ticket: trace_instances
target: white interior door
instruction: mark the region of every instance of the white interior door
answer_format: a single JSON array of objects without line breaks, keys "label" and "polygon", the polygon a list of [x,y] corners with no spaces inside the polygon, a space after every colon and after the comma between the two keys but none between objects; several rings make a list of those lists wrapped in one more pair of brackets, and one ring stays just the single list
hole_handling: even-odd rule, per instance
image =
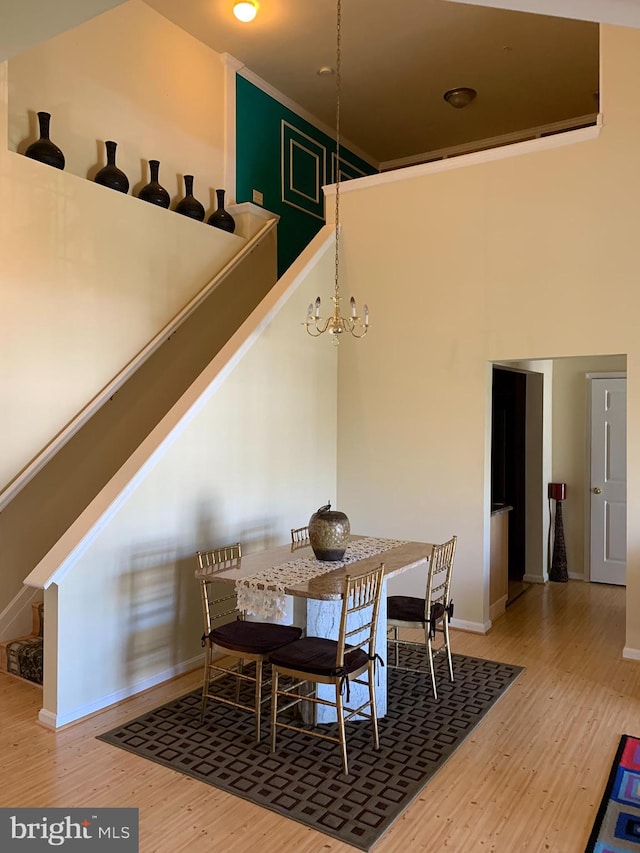
[{"label": "white interior door", "polygon": [[593,378],[591,382],[591,441],[590,528],[591,536],[590,559],[590,581],[622,585],[626,584],[626,378]]}]

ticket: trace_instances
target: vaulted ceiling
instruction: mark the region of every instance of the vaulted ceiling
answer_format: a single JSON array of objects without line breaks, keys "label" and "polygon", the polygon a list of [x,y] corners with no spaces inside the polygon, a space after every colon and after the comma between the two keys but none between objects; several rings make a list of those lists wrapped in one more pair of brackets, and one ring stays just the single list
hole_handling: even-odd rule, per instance
[{"label": "vaulted ceiling", "polygon": [[[464,0],[406,0],[401,4],[383,0],[343,0],[342,63],[342,131],[346,138],[376,161],[390,161],[598,112],[598,34],[596,21],[640,27],[640,4],[635,0]],[[318,76],[320,66],[335,66],[335,0],[260,0],[260,11],[253,24],[241,25],[231,14],[232,0],[145,0],[152,7],[220,53],[230,53],[254,73],[329,126],[335,125],[335,78]],[[4,0],[0,4],[0,61],[118,4],[120,0]],[[441,98],[446,89],[468,85],[478,90],[477,98],[465,109],[455,110]]]},{"label": "vaulted ceiling", "polygon": [[[503,134],[598,112],[598,27],[592,23],[451,3],[444,0],[342,0],[342,131],[346,139],[378,161],[390,161]],[[336,0],[261,0],[258,15],[251,24],[241,24],[231,15],[232,0],[145,0],[148,4],[218,52],[229,53],[260,77],[329,126],[335,126],[335,78],[316,73],[323,66],[335,66]],[[444,91],[461,85],[477,89],[477,97],[467,108],[455,110],[443,100]]]}]

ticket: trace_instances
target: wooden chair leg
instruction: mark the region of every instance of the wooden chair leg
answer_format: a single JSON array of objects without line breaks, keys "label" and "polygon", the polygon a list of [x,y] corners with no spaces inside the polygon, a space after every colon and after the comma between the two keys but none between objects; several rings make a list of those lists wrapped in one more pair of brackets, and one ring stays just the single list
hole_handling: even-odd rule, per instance
[{"label": "wooden chair leg", "polygon": [[262,688],[262,673],[263,663],[262,659],[256,660],[256,665],[255,708],[255,728],[256,742],[259,743],[261,738],[261,710]]},{"label": "wooden chair leg", "polygon": [[449,624],[448,617],[449,616],[445,615],[444,623],[443,627],[445,640],[446,644],[446,648],[450,680],[452,683],[454,680],[454,676],[452,663],[452,659],[450,647],[449,628]]},{"label": "wooden chair leg", "polygon": [[270,750],[273,754],[276,750],[276,721],[277,713],[278,691],[279,672],[273,666],[272,671],[271,711],[271,725]]},{"label": "wooden chair leg", "polygon": [[344,774],[348,776],[348,762],[347,755],[346,736],[344,718],[344,710],[341,689],[340,680],[338,680],[335,685],[336,697],[336,706],[337,720],[339,732],[340,743],[342,754]]},{"label": "wooden chair leg", "polygon": [[[240,691],[242,679],[237,676],[236,681],[235,701],[239,704],[240,698]],[[237,672],[242,675],[244,671],[244,659],[240,658],[237,665]]]},{"label": "wooden chair leg", "polygon": [[427,647],[429,662],[429,666],[432,684],[434,699],[438,699],[437,692],[435,673],[434,662],[431,639],[428,632],[428,626],[426,630],[427,634]]},{"label": "wooden chair leg", "polygon": [[204,719],[207,700],[207,696],[209,689],[209,685],[211,649],[207,640],[205,652],[205,660],[203,684],[200,719],[201,723]]},{"label": "wooden chair leg", "polygon": [[379,750],[379,738],[377,712],[376,702],[375,681],[375,664],[370,662],[368,674],[369,678],[369,691],[370,709],[372,725],[373,743],[375,750]]}]

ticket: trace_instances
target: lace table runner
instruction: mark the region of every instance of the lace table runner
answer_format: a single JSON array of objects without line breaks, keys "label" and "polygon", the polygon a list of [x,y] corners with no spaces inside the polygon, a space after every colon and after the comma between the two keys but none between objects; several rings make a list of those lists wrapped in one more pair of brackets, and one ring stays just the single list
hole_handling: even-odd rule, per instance
[{"label": "lace table runner", "polygon": [[343,559],[339,561],[321,561],[311,557],[300,557],[289,561],[236,581],[237,609],[253,615],[281,618],[285,615],[285,589],[290,586],[299,584],[316,577],[407,543],[408,540],[397,540],[372,537],[366,537],[350,542],[347,546]]}]

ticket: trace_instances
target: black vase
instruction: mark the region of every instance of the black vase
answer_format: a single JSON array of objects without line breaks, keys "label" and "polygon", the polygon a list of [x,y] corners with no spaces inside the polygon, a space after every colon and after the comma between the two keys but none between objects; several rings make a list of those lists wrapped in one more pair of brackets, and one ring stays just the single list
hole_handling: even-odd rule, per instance
[{"label": "black vase", "polygon": [[36,141],[29,145],[25,152],[26,156],[62,170],[65,165],[65,158],[61,149],[52,142],[49,137],[50,122],[51,116],[48,112],[38,112],[40,138]]},{"label": "black vase", "polygon": [[117,143],[113,141],[106,141],[105,145],[107,156],[107,164],[97,172],[94,179],[96,183],[113,189],[120,192],[127,193],[129,188],[129,181],[125,173],[115,165]]},{"label": "black vase", "polygon": [[224,208],[224,203],[225,189],[217,189],[216,192],[218,207],[210,216],[207,220],[208,224],[226,231],[233,234],[235,228],[235,219]]},{"label": "black vase", "polygon": [[159,165],[159,161],[155,160],[150,160],[149,162],[151,181],[139,191],[138,198],[145,201],[165,208],[169,208],[170,202],[170,197],[168,192],[158,183]]},{"label": "black vase", "polygon": [[202,222],[205,216],[205,211],[204,206],[193,196],[193,187],[194,175],[184,175],[185,191],[185,197],[178,202],[175,208],[177,213]]}]

